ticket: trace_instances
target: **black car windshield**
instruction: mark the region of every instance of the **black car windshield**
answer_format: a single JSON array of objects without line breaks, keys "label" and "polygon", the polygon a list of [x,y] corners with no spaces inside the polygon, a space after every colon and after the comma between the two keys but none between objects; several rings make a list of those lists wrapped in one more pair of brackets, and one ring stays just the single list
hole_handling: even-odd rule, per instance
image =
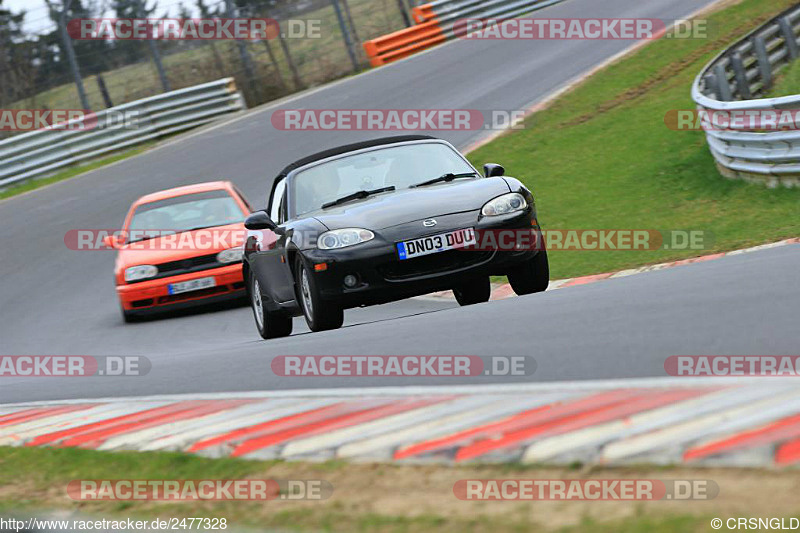
[{"label": "black car windshield", "polygon": [[242,222],[245,216],[242,210],[231,195],[224,189],[205,192],[189,194],[142,204],[136,208],[129,226],[131,232],[153,231],[154,235],[162,234],[166,232],[178,232],[207,227],[219,226]]},{"label": "black car windshield", "polygon": [[407,145],[390,146],[344,157],[303,170],[296,174],[293,180],[294,211],[296,216],[319,209],[325,204],[361,190],[372,190],[393,186],[398,190],[409,187],[422,181],[448,173],[460,174],[465,173],[471,174],[474,170],[456,151],[447,145],[439,143],[419,143]]}]

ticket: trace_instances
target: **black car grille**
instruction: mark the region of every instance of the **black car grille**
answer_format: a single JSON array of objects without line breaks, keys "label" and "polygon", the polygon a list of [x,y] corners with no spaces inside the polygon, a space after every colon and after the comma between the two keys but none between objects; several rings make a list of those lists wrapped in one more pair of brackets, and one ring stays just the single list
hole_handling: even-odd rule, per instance
[{"label": "black car grille", "polygon": [[384,278],[390,281],[402,281],[425,276],[457,271],[466,268],[484,263],[490,260],[495,252],[491,251],[473,251],[451,250],[416,258],[389,263],[378,267],[379,271]]}]

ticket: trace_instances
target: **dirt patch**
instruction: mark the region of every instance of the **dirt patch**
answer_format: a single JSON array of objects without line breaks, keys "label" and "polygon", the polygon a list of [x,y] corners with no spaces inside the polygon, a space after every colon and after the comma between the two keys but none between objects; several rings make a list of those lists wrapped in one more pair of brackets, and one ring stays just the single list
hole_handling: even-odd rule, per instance
[{"label": "dirt patch", "polygon": [[[733,516],[789,517],[798,511],[796,495],[800,489],[800,471],[773,471],[675,468],[671,469],[645,468],[578,470],[566,468],[478,467],[403,466],[370,464],[334,465],[295,463],[277,463],[249,477],[281,479],[325,479],[334,486],[333,497],[323,501],[277,501],[266,504],[249,502],[195,503],[130,502],[121,507],[119,502],[86,503],[67,500],[62,482],[38,489],[23,481],[2,487],[0,495],[6,501],[4,507],[13,506],[14,494],[24,494],[25,504],[34,504],[37,509],[71,509],[93,514],[106,513],[122,516],[206,516],[227,517],[231,522],[245,524],[297,525],[313,529],[324,526],[334,517],[346,517],[352,525],[382,517],[429,525],[425,520],[441,520],[444,531],[468,519],[472,531],[496,531],[517,528],[521,523],[548,531],[579,525],[588,520],[600,523],[646,517],[690,516],[727,518]],[[465,479],[694,479],[713,480],[721,490],[715,499],[706,501],[538,501],[461,501],[454,496],[453,487],[457,481]],[[424,530],[428,527],[410,527],[409,530]],[[374,529],[385,530],[381,521]],[[281,515],[284,521],[275,521]]]}]

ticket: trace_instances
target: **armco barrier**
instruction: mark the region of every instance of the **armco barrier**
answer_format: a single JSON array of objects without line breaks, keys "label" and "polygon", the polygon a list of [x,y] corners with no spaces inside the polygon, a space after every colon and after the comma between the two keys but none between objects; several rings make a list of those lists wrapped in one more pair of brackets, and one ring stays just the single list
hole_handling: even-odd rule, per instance
[{"label": "armco barrier", "polygon": [[432,19],[435,17],[435,13],[433,9],[433,4],[428,3],[420,6],[415,7],[412,11],[412,15],[416,23],[420,24]]},{"label": "armco barrier", "polygon": [[438,44],[454,36],[453,26],[458,20],[470,18],[509,18],[517,16],[564,1],[562,0],[438,0],[414,8],[412,13],[417,25],[365,42],[364,48],[373,66],[379,66],[408,56]]},{"label": "armco barrier", "polygon": [[436,19],[365,42],[364,47],[372,66],[379,66],[408,56],[445,41],[446,37]]},{"label": "armco barrier", "polygon": [[[700,111],[715,112],[800,110],[800,95],[754,99],[765,94],[772,84],[777,72],[798,57],[798,37],[800,33],[800,5],[796,5],[753,32],[723,52],[707,65],[693,83],[692,96]],[[704,122],[708,144],[721,174],[727,177],[764,183],[773,188],[781,184],[792,187],[800,184],[800,130],[767,132],[748,129],[746,125],[732,123],[727,129],[714,128],[706,118]]]},{"label": "armco barrier", "polygon": [[[246,105],[235,85],[233,77],[161,94],[97,112],[97,127],[85,130],[39,130],[13,136],[0,142],[0,188],[46,174],[77,162],[85,161],[107,153],[198,126],[214,120],[225,114],[245,109]],[[108,118],[130,112],[137,112],[137,123],[135,128],[104,128]]]}]

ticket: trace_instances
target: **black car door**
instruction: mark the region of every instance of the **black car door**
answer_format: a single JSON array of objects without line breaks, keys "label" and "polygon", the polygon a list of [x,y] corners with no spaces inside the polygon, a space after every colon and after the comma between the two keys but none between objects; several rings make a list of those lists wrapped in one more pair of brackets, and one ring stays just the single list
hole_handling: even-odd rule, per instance
[{"label": "black car door", "polygon": [[[294,287],[286,248],[291,238],[291,234],[280,235],[265,229],[260,242],[259,250],[255,252],[251,260],[255,272],[265,292],[274,302],[287,302],[295,299]],[[283,182],[277,184],[269,211],[270,218],[283,228],[286,220],[285,201],[285,179]]]}]

